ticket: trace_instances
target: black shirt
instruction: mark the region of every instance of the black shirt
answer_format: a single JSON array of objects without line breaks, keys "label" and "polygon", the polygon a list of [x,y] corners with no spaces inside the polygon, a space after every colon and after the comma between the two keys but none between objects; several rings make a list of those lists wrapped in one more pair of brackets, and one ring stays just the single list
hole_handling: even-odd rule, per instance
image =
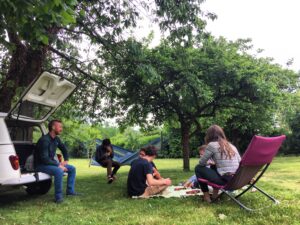
[{"label": "black shirt", "polygon": [[110,146],[112,150],[112,151],[111,155],[108,156],[106,155],[107,151],[107,147],[102,145],[102,144],[98,146],[97,145],[96,152],[96,156],[95,158],[97,162],[101,162],[101,161],[109,159],[113,159],[114,155],[114,151],[112,146]]},{"label": "black shirt", "polygon": [[153,168],[157,169],[155,163],[154,162],[150,162]]},{"label": "black shirt", "polygon": [[130,197],[133,196],[139,196],[143,194],[147,186],[146,182],[147,178],[147,174],[151,174],[153,173],[153,169],[152,164],[145,159],[141,158],[137,158],[139,159],[134,160],[131,165],[131,168],[128,175],[127,186],[128,194]]}]

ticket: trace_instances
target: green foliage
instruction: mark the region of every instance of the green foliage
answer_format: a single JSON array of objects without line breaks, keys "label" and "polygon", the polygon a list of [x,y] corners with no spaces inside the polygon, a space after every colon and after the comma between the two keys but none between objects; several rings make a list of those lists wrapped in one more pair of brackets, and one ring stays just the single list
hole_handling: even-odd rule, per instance
[{"label": "green foliage", "polygon": [[87,124],[77,121],[65,120],[67,121],[63,121],[64,126],[64,130],[61,136],[61,137],[63,141],[68,147],[72,155],[76,157],[87,157],[89,147],[90,148],[95,148],[95,139],[100,137],[101,135],[100,130],[99,128],[95,126],[91,126]]},{"label": "green foliage", "polygon": [[118,112],[119,122],[131,125],[137,123],[141,126],[148,124],[160,124],[166,122],[177,123],[181,134],[181,139],[176,140],[176,149],[180,141],[187,157],[189,153],[183,142],[198,132],[204,132],[210,125],[216,123],[226,128],[229,137],[243,150],[254,133],[264,135],[272,133],[278,121],[276,117],[279,113],[279,109],[289,92],[298,88],[298,82],[299,74],[283,68],[266,58],[258,58],[248,53],[250,40],[240,40],[233,42],[220,38],[206,37],[198,40],[192,47],[182,47],[166,41],[157,47],[150,49],[146,46],[133,40],[126,41],[120,49],[121,58],[116,59],[112,57],[105,64],[110,71],[106,78],[111,87],[117,94],[110,98],[111,105],[103,110],[107,112]]},{"label": "green foliage", "polygon": [[42,0],[26,1],[18,0],[16,1],[4,0],[0,2],[0,13],[2,19],[0,23],[0,39],[2,44],[4,43],[9,44],[5,40],[7,31],[9,36],[13,33],[17,33],[19,39],[26,41],[28,45],[33,45],[36,49],[40,44],[49,45],[49,38],[52,38],[50,29],[57,29],[57,27],[66,26],[75,23],[75,7],[78,1],[74,0],[69,1],[55,0],[56,1],[48,0]]},{"label": "green foliage", "polygon": [[288,135],[287,140],[285,145],[284,154],[294,154],[299,155],[300,153],[300,114],[299,109],[292,118],[290,118],[289,124],[291,129],[291,133],[292,134]]},{"label": "green foliage", "polygon": [[[128,122],[135,122],[146,123],[149,113],[153,113],[153,121],[160,122],[173,118],[183,117],[188,122],[192,122],[199,117],[214,116],[218,109],[222,110],[224,117],[235,112],[239,114],[250,110],[259,114],[276,108],[283,89],[287,87],[286,77],[292,80],[297,80],[297,75],[291,71],[281,69],[279,66],[272,64],[265,59],[257,59],[244,52],[240,52],[246,44],[228,42],[224,39],[210,40],[204,40],[203,47],[195,48],[172,48],[166,43],[154,49],[148,49],[133,41],[126,42],[124,46],[124,53],[123,60],[115,62],[113,58],[107,66],[112,72],[107,78],[121,97],[115,106],[123,114]],[[125,114],[123,109],[129,108],[129,113]],[[187,114],[191,114],[193,118],[189,118]]]},{"label": "green foliage", "polygon": [[115,136],[112,137],[111,140],[113,143],[114,144],[128,149],[137,150],[151,141],[161,136],[158,130],[156,134],[151,134],[151,135],[144,133],[141,132],[137,130],[135,130],[129,127],[123,133],[119,133]]},{"label": "green foliage", "polygon": [[[76,10],[76,24],[65,29],[53,45],[54,48],[59,50],[65,54],[62,58],[60,53],[60,60],[54,60],[60,64],[59,69],[53,68],[53,63],[50,63],[49,68],[58,73],[63,70],[64,74],[80,85],[80,87],[70,100],[72,107],[66,105],[59,112],[65,117],[71,115],[79,119],[86,118],[101,122],[104,117],[115,117],[123,114],[123,110],[119,111],[115,107],[111,107],[111,110],[103,110],[104,105],[109,107],[119,103],[116,99],[118,92],[111,88],[111,80],[105,78],[110,69],[105,66],[105,61],[112,59],[123,59],[123,51],[120,51],[123,41],[128,39],[128,34],[136,25],[139,19],[145,17],[159,24],[166,36],[179,43],[185,40],[187,36],[191,36],[191,32],[196,30],[200,31],[199,23],[201,14],[200,5],[202,1],[198,0],[180,1],[173,0],[161,1],[120,1],[112,1],[108,0],[100,1],[94,1],[81,1]],[[83,39],[91,44],[91,50],[85,49],[88,55],[92,50],[92,55],[96,54],[96,57],[92,57],[88,60],[81,62],[78,50],[78,43]],[[174,32],[179,29],[184,29],[186,32]],[[75,43],[70,42],[70,39],[75,40]],[[203,18],[206,17],[203,13]]]},{"label": "green foliage", "polygon": [[[294,101],[291,93],[297,89],[299,75],[274,64],[268,59],[255,57],[247,53],[251,44],[247,39],[230,42],[222,38],[215,39],[204,32],[205,19],[215,19],[216,15],[203,12],[200,7],[202,0],[179,1],[175,0],[153,1],[114,1],[107,0],[77,1],[48,0],[18,1],[2,0],[0,4],[0,62],[0,91],[5,87],[14,91],[29,82],[24,74],[33,74],[34,78],[42,68],[69,78],[79,86],[73,97],[55,114],[60,117],[93,123],[107,117],[117,117],[122,128],[138,124],[143,128],[149,125],[156,125],[164,123],[177,124],[181,134],[188,132],[190,136],[203,134],[206,128],[213,123],[217,123],[224,127],[231,140],[243,149],[252,134],[269,134],[282,127],[289,131],[288,121],[294,114],[295,108],[285,107],[286,99]],[[115,143],[134,149],[148,140],[143,134],[130,129],[125,131],[126,137],[119,135],[118,128],[97,128],[75,122],[67,127],[68,133],[80,138],[79,142],[101,135],[105,137],[113,137]],[[145,44],[139,43],[127,34],[137,23],[139,18],[153,9],[150,20],[159,24],[166,38],[158,47],[151,49]],[[182,143],[182,137],[170,140],[173,149],[179,150],[178,143]],[[74,138],[66,138],[70,146],[78,145]],[[94,57],[82,59],[82,50],[88,56],[92,51]],[[0,97],[12,100],[5,91]],[[87,48],[79,49],[84,40]],[[191,139],[191,143],[200,141]]]},{"label": "green foliage", "polygon": [[70,151],[73,156],[79,158],[88,156],[88,153],[94,152],[96,148],[96,139],[103,139],[107,138],[111,139],[112,144],[126,148],[132,150],[137,150],[151,141],[159,137],[160,137],[160,130],[156,129],[150,132],[143,132],[129,127],[125,131],[121,131],[119,128],[111,126],[105,125],[92,125],[85,123],[77,121],[71,120],[63,120],[64,128],[61,138],[68,147]]},{"label": "green foliage", "polygon": [[[4,0],[0,2],[0,63],[0,81],[1,85],[0,92],[0,100],[6,100],[0,109],[7,112],[10,108],[10,102],[15,94],[14,90],[20,86],[26,86],[45,69],[68,78],[80,86],[74,96],[60,112],[65,117],[74,117],[80,120],[84,118],[87,122],[90,119],[101,121],[103,116],[101,109],[102,105],[107,103],[105,97],[115,95],[109,88],[109,83],[104,82],[103,76],[108,72],[103,64],[107,60],[102,53],[104,49],[114,57],[122,57],[117,46],[123,41],[137,24],[144,17],[162,25],[162,29],[167,32],[165,36],[174,36],[172,31],[167,35],[168,31],[174,30],[173,24],[180,27],[191,27],[195,29],[198,25],[201,13],[199,0],[191,0],[182,2],[174,0],[160,1],[143,1],[87,0],[70,0],[66,1],[58,0],[40,0],[26,1],[18,0],[14,1]],[[188,28],[187,32],[176,35],[178,39],[184,39],[187,34],[193,31]],[[15,80],[15,85],[11,87],[6,84],[6,80]],[[112,113],[108,116],[112,117],[117,113]]]},{"label": "green foliage", "polygon": [[[169,124],[164,126],[163,135],[163,144],[162,149],[159,155],[159,157],[164,158],[182,158],[183,156],[182,152],[181,133],[180,128],[177,128]],[[199,154],[198,147],[204,144],[204,139],[205,133],[200,132],[190,138],[189,142],[190,152],[190,157],[197,158],[199,157]]]},{"label": "green foliage", "polygon": [[156,2],[159,7],[156,10],[156,12],[159,17],[158,21],[161,29],[163,33],[167,33],[168,30],[169,35],[167,35],[167,39],[170,40],[170,43],[175,46],[177,45],[182,46],[190,46],[194,43],[196,35],[205,35],[204,29],[206,25],[206,21],[203,19],[209,19],[214,20],[217,16],[212,13],[205,12],[199,7],[205,0],[188,0],[184,1],[170,0],[157,0]]}]

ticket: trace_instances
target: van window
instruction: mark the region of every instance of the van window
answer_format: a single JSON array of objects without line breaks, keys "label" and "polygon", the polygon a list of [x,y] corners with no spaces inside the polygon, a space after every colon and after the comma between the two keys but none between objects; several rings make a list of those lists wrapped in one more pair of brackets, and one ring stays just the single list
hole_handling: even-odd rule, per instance
[{"label": "van window", "polygon": [[38,141],[42,136],[43,135],[40,127],[36,126],[33,127],[33,132],[32,136],[33,140],[32,141],[33,143],[37,143]]},{"label": "van window", "polygon": [[41,120],[43,119],[51,112],[52,108],[48,106],[28,101],[24,101],[21,103],[19,103],[11,113],[15,118],[19,118],[20,119],[25,118],[29,119],[31,118],[35,120]]},{"label": "van window", "polygon": [[26,126],[22,127],[12,126],[8,128],[11,138],[11,140],[14,142],[25,142],[36,143],[38,140],[42,135],[42,131],[40,127],[38,126],[32,126],[30,127]]}]

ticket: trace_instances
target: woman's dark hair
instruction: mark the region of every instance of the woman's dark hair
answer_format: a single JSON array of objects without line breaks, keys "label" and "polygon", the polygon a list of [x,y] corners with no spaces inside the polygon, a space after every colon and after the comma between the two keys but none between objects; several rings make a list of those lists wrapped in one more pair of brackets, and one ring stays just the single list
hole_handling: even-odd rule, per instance
[{"label": "woman's dark hair", "polygon": [[112,144],[111,143],[110,139],[104,139],[102,142],[103,147],[104,146],[108,146]]},{"label": "woman's dark hair", "polygon": [[235,154],[235,152],[228,141],[223,130],[220,126],[216,125],[213,125],[209,127],[206,133],[205,140],[205,144],[209,144],[211,142],[218,142],[220,146],[221,158],[223,158],[223,154],[225,154],[227,159],[228,158],[231,159]]}]

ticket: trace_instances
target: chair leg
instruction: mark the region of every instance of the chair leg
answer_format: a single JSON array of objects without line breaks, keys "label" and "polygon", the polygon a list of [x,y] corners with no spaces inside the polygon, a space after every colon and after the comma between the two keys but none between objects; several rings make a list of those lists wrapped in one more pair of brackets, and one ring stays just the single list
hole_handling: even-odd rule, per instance
[{"label": "chair leg", "polygon": [[254,185],[252,186],[257,189],[259,192],[263,194],[271,200],[276,204],[277,204],[281,203],[276,199],[265,192],[261,189]]},{"label": "chair leg", "polygon": [[255,185],[253,184],[249,184],[251,185],[247,185],[249,186],[239,194],[236,196],[235,197],[236,199],[243,195],[245,193]]},{"label": "chair leg", "polygon": [[249,184],[247,188],[241,193],[236,196],[235,198],[239,198],[241,196],[254,186],[260,179],[265,172],[269,166],[271,164],[267,164],[263,169],[259,175],[255,180],[253,183]]},{"label": "chair leg", "polygon": [[224,193],[236,203],[241,207],[246,210],[249,211],[255,211],[252,209],[247,207],[238,200],[233,196],[232,195],[228,193],[228,191],[223,190],[223,194]]},{"label": "chair leg", "polygon": [[[247,207],[242,203],[238,200],[238,197],[242,195],[240,194],[236,196],[232,196],[228,191],[224,190],[221,191],[223,191],[221,195],[224,193],[231,199],[241,207],[246,210],[249,211],[256,211],[264,208],[255,209],[252,209],[248,207]],[[250,186],[256,188],[259,192],[263,194],[267,197],[274,202],[275,205],[279,204],[280,202],[265,192],[261,189],[254,185],[252,185]],[[243,194],[247,191],[243,191],[242,194]],[[248,190],[250,189],[245,189]],[[265,208],[267,207],[263,207]]]}]

